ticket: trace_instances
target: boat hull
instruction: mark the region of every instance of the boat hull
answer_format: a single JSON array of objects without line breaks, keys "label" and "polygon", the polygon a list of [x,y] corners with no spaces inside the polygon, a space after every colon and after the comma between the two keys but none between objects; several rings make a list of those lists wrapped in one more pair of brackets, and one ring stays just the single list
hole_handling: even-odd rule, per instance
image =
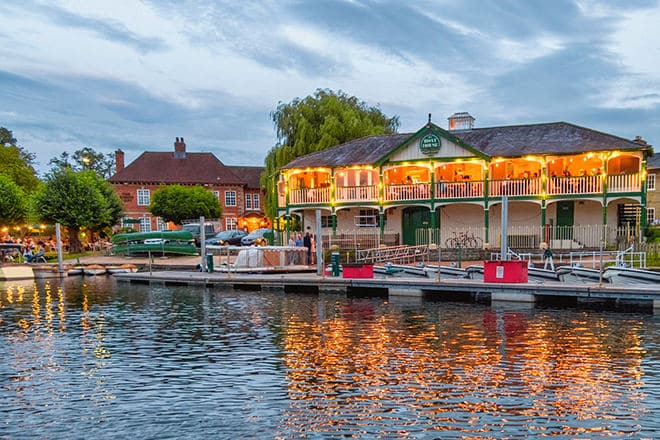
[{"label": "boat hull", "polygon": [[604,269],[603,274],[603,278],[607,280],[611,283],[619,285],[624,284],[639,284],[656,285],[660,286],[660,272],[641,269],[622,267],[612,266]]}]

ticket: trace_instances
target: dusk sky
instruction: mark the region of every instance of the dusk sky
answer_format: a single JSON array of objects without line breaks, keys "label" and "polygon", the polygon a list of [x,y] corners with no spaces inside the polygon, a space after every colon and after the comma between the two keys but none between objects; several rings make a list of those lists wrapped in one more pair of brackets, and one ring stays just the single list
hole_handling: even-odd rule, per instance
[{"label": "dusk sky", "polygon": [[209,0],[103,1],[97,0],[59,1],[3,0],[0,4],[0,125],[12,130],[20,145],[37,155],[39,171],[45,171],[50,158],[88,146],[106,153],[122,147],[129,163],[143,151],[171,151],[175,137],[184,136],[189,151],[211,151],[227,165],[262,165],[266,153],[277,141],[269,114],[279,103],[310,95],[319,87],[343,91],[400,118],[400,132],[417,131],[432,112],[434,122],[446,128],[448,115],[467,110],[476,120],[476,127],[566,121],[630,139],[640,135],[651,144],[660,145],[660,3],[647,0],[594,1],[590,0],[332,1],[213,1]]}]

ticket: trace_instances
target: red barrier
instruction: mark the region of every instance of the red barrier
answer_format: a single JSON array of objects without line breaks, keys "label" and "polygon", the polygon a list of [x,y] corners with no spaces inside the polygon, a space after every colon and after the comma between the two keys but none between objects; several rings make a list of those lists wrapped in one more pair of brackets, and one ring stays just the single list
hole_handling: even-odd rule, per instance
[{"label": "red barrier", "polygon": [[373,278],[373,264],[344,264],[342,270],[342,274],[343,278]]},{"label": "red barrier", "polygon": [[484,261],[484,282],[499,283],[528,283],[528,267],[526,261],[516,260],[511,261]]}]

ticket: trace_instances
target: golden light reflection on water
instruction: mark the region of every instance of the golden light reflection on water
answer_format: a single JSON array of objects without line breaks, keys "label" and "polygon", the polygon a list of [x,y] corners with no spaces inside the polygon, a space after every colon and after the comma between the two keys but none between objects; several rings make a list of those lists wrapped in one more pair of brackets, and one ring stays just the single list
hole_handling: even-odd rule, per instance
[{"label": "golden light reflection on water", "polygon": [[[405,437],[425,430],[458,432],[464,435],[495,435],[511,424],[543,436],[595,434],[603,430],[603,423],[582,423],[615,417],[622,412],[634,419],[640,416],[644,405],[637,405],[643,397],[634,390],[641,386],[639,327],[633,324],[615,333],[603,322],[587,317],[570,325],[550,319],[530,320],[530,313],[512,313],[483,310],[479,321],[463,322],[458,319],[429,320],[427,315],[407,314],[402,310],[380,308],[367,301],[356,302],[341,310],[323,311],[322,316],[312,312],[306,316],[291,313],[283,327],[289,396],[293,402],[282,427],[286,432],[313,432],[331,435],[358,431],[361,425],[376,427],[369,433]],[[389,426],[399,426],[411,418],[417,421],[410,431],[389,432]],[[613,361],[624,368],[609,369]],[[621,389],[626,389],[627,399],[621,400]]]}]

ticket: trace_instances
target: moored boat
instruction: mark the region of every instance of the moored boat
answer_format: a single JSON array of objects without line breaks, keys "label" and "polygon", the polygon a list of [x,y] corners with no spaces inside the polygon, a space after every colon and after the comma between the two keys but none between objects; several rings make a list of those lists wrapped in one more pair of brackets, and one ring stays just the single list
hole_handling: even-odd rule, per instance
[{"label": "moored boat", "polygon": [[[556,270],[560,280],[566,282],[587,282],[591,283],[600,281],[601,277],[600,270],[576,265],[570,266],[559,266]],[[608,280],[602,279],[606,282]]]},{"label": "moored boat", "polygon": [[644,269],[619,266],[608,266],[603,271],[603,278],[613,284],[655,284],[660,286],[660,272]]},{"label": "moored boat", "polygon": [[198,248],[195,246],[192,233],[188,231],[154,231],[152,232],[140,232],[116,234],[112,237],[112,248],[111,252],[114,254],[142,254],[153,253],[187,255],[198,255]]},{"label": "moored boat", "polygon": [[[451,279],[465,279],[469,278],[467,270],[461,267],[447,266],[440,265],[440,278]],[[433,278],[437,277],[438,266],[433,265],[429,265],[425,267],[426,271],[428,277]]]},{"label": "moored boat", "polygon": [[71,266],[66,269],[68,277],[69,276],[78,276],[83,275],[84,271],[84,266],[80,265],[73,265],[75,266]]},{"label": "moored boat", "polygon": [[111,274],[120,273],[133,273],[138,271],[138,269],[136,265],[126,263],[128,264],[124,264],[116,266],[106,266],[106,268],[107,272]]},{"label": "moored boat", "polygon": [[43,265],[33,265],[32,268],[35,278],[52,278],[65,277],[68,275],[68,271],[65,269],[60,273],[59,269],[57,265],[41,264]]},{"label": "moored boat", "polygon": [[107,269],[103,266],[93,264],[91,265],[84,266],[83,271],[85,276],[92,276],[103,275],[107,273]]}]

